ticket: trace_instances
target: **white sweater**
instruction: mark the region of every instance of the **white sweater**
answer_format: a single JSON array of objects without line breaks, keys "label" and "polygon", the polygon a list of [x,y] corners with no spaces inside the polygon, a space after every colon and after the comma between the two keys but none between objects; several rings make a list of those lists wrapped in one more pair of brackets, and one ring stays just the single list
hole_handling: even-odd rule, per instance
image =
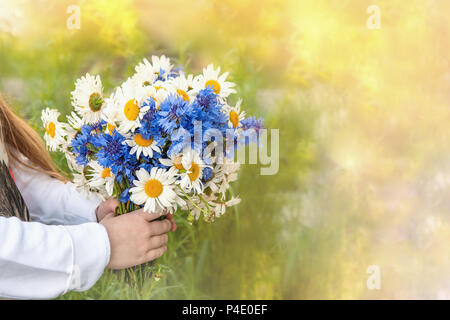
[{"label": "white sweater", "polygon": [[30,213],[33,222],[23,222],[16,218],[10,218],[0,217],[0,297],[26,299],[42,299],[53,298],[72,290],[77,291],[84,291],[92,287],[102,274],[109,261],[110,249],[109,239],[105,228],[97,222],[95,211],[101,199],[89,200],[78,192],[72,183],[65,184],[42,173],[21,168],[12,168],[18,188],[21,192]]}]

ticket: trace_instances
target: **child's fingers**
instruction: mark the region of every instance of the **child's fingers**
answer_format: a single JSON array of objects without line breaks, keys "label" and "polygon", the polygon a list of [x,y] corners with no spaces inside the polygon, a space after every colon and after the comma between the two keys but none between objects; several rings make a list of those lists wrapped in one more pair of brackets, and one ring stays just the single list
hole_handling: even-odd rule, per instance
[{"label": "child's fingers", "polygon": [[114,212],[116,208],[117,206],[118,208],[119,202],[116,198],[109,198],[107,201],[107,207],[109,211]]},{"label": "child's fingers", "polygon": [[106,220],[110,220],[108,219],[114,218],[114,213],[109,213],[107,214],[103,217],[101,221]]},{"label": "child's fingers", "polygon": [[167,217],[167,219],[171,222],[172,226],[170,231],[174,232],[175,230],[176,232],[177,226],[173,218],[173,215],[172,214],[168,214]]},{"label": "child's fingers", "polygon": [[159,213],[149,213],[144,211],[144,208],[140,208],[142,209],[135,210],[132,214],[136,214],[142,216],[145,220],[149,222],[159,218],[162,215]]}]

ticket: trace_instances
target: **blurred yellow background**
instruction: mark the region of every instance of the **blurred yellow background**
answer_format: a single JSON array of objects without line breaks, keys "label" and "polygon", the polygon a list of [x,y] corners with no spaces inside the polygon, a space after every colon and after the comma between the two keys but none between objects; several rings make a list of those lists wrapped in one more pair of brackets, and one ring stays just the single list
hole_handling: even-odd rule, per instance
[{"label": "blurred yellow background", "polygon": [[[443,0],[426,1],[334,0],[302,1],[298,0],[144,1],[119,0],[61,1],[40,0],[26,1],[0,0],[0,89],[14,106],[39,130],[40,109],[48,106],[58,108],[65,115],[70,109],[69,95],[76,79],[87,72],[100,74],[108,92],[130,74],[138,61],[153,54],[164,54],[195,73],[211,62],[229,71],[248,112],[266,118],[266,127],[280,129],[280,170],[276,176],[258,176],[259,168],[246,165],[234,190],[244,200],[238,208],[212,225],[199,223],[191,227],[180,218],[181,230],[170,239],[168,254],[161,260],[161,278],[137,289],[107,273],[88,293],[70,293],[64,298],[210,298],[257,299],[450,298],[450,257],[446,244],[449,239],[450,191],[450,135],[447,130],[450,112],[449,20],[450,2]],[[367,267],[379,266],[381,289],[372,291],[367,285]],[[80,29],[67,28],[73,13],[66,11],[72,4],[80,9]],[[375,14],[367,9],[374,4],[379,10],[379,28],[372,28]],[[64,168],[60,156],[54,158]]]}]

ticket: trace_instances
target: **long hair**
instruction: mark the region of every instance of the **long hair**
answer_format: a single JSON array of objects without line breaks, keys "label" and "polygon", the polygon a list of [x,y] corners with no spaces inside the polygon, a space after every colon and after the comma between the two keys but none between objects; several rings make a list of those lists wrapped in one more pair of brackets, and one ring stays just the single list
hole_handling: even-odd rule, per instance
[{"label": "long hair", "polygon": [[63,182],[67,182],[68,178],[58,170],[53,162],[49,153],[46,149],[42,139],[23,119],[16,115],[6,102],[0,92],[0,135],[3,140],[9,162],[13,164],[19,164],[23,166],[46,174]]}]

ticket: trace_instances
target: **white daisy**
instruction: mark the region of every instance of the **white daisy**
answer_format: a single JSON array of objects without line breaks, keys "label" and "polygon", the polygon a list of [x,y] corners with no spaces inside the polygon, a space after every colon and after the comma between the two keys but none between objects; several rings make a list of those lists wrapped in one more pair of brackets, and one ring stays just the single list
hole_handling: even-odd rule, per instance
[{"label": "white daisy", "polygon": [[164,56],[159,57],[157,56],[152,56],[152,62],[149,62],[145,57],[141,63],[140,63],[135,67],[136,72],[133,78],[138,81],[139,84],[145,86],[152,85],[159,77],[162,79],[166,79],[168,74],[170,73],[173,67],[170,63],[170,59]]},{"label": "white daisy", "polygon": [[79,192],[87,196],[88,199],[95,199],[99,198],[102,200],[106,200],[106,196],[105,198],[104,193],[100,193],[98,188],[94,188],[89,185],[89,181],[88,180],[83,172],[83,167],[81,172],[77,170],[72,171],[73,179],[72,181],[76,188],[78,192]]},{"label": "white daisy", "polygon": [[168,85],[166,82],[162,82],[159,81],[155,82],[154,87],[156,91],[156,93],[153,97],[156,104],[156,108],[159,109],[161,104],[167,97],[171,92],[168,87]]},{"label": "white daisy", "polygon": [[[181,210],[185,210],[183,208],[187,209],[186,204],[187,200],[184,199],[185,195],[182,190],[179,189],[181,188],[175,187],[174,190],[176,194],[175,202],[172,207],[171,207],[167,209],[166,210],[167,213],[172,214],[177,211],[178,208],[181,208]],[[170,175],[174,176],[177,179],[178,176],[177,171],[172,168],[171,167],[168,171]],[[176,186],[176,181],[175,184]]]},{"label": "white daisy", "polygon": [[155,212],[160,214],[164,211],[170,210],[176,203],[177,194],[174,190],[176,177],[169,171],[160,168],[154,167],[148,172],[142,168],[135,173],[138,179],[133,181],[134,187],[130,189],[131,194],[130,198],[136,205],[144,205],[144,211],[149,212]]},{"label": "white daisy", "polygon": [[130,132],[134,132],[136,128],[140,127],[140,121],[147,111],[149,110],[149,106],[141,107],[146,98],[147,97],[142,96],[142,91],[138,90],[139,87],[137,87],[132,79],[129,79],[123,83],[121,87],[118,87],[111,97],[107,100],[107,104],[104,115],[113,115],[118,123],[117,130],[122,134],[126,134]]},{"label": "white daisy", "polygon": [[138,133],[125,140],[124,143],[131,147],[130,154],[135,154],[136,152],[136,158],[139,159],[141,154],[141,152],[144,156],[152,158],[153,156],[153,151],[155,151],[159,153],[161,153],[161,151],[156,142],[153,138],[148,139],[144,139],[141,134]]},{"label": "white daisy", "polygon": [[210,65],[203,69],[203,74],[198,76],[197,80],[201,89],[208,87],[213,87],[214,93],[218,94],[222,98],[226,98],[232,93],[236,93],[236,91],[232,88],[236,85],[234,83],[225,81],[228,75],[228,71],[219,76],[220,72],[220,66],[216,70],[211,63]]},{"label": "white daisy", "polygon": [[188,222],[192,224],[192,220],[198,220],[202,213],[204,214],[209,211],[207,210],[209,209],[206,205],[198,196],[195,195],[191,197],[190,201],[186,201],[184,206],[180,209],[184,211],[189,211]]},{"label": "white daisy", "polygon": [[193,150],[189,149],[184,151],[181,160],[182,165],[184,170],[180,171],[181,182],[180,180],[180,185],[186,192],[190,192],[193,189],[197,193],[201,193],[203,190],[203,184],[201,180],[203,176],[203,170],[206,166],[203,161],[200,157],[198,153]]},{"label": "white daisy", "polygon": [[177,181],[185,192],[189,192],[193,191],[199,193],[203,192],[203,184],[201,180],[203,176],[203,168],[209,167],[201,158],[198,153],[191,149],[185,149],[182,153],[178,154],[172,154],[169,158],[165,159],[159,159],[160,163],[168,167],[175,172],[181,179]]},{"label": "white daisy", "polygon": [[195,195],[190,197],[190,201],[186,201],[186,203],[182,210],[189,211],[188,222],[192,222],[194,219],[197,220],[203,215],[203,219],[207,222],[211,222],[214,220],[215,214],[214,212],[216,203],[212,202],[218,198],[214,194],[208,195],[205,194],[201,195]]},{"label": "white daisy", "polygon": [[133,80],[140,86],[151,86],[158,77],[158,73],[155,73],[152,65],[145,57],[142,62],[138,64],[135,68],[136,72],[133,76]]},{"label": "white daisy", "polygon": [[157,56],[152,56],[152,64],[154,73],[155,73],[161,78],[166,79],[168,75],[172,71],[173,65],[171,65],[170,61],[171,60],[163,55],[159,57]]},{"label": "white daisy", "polygon": [[75,157],[73,153],[66,151],[65,154],[69,168],[72,173],[73,177],[72,181],[78,191],[79,192],[86,195],[90,199],[94,197],[99,197],[103,200],[107,199],[105,196],[106,194],[104,186],[100,186],[99,188],[91,186],[90,181],[86,178],[85,171],[85,167],[80,165],[76,163]]},{"label": "white daisy", "polygon": [[82,77],[76,81],[75,86],[75,90],[71,92],[72,98],[72,104],[75,109],[82,117],[86,122],[90,124],[96,123],[100,122],[102,109],[104,106],[103,93],[103,89],[101,81],[99,76],[92,76],[88,73],[83,77]]},{"label": "white daisy", "polygon": [[88,196],[92,194],[92,191],[86,178],[83,173],[75,172],[73,172],[73,179],[72,181],[76,188],[78,192]]},{"label": "white daisy", "polygon": [[159,160],[161,164],[170,168],[171,170],[172,168],[176,169],[176,173],[177,172],[180,170],[184,170],[184,168],[182,164],[182,154],[173,154],[166,159],[160,158]]},{"label": "white daisy", "polygon": [[157,81],[152,85],[150,86],[145,86],[137,87],[136,91],[138,96],[141,97],[142,101],[147,101],[147,99],[151,98],[154,100],[156,109],[159,109],[160,105],[166,98],[170,91],[169,91],[167,82]]},{"label": "white daisy", "polygon": [[189,74],[187,78],[182,71],[181,72],[179,76],[175,78],[171,78],[168,82],[170,86],[171,91],[172,91],[181,97],[186,101],[191,101],[195,95],[194,84],[194,80],[193,75]]},{"label": "white daisy", "polygon": [[245,119],[245,111],[241,111],[241,107],[242,99],[239,99],[235,106],[234,107],[228,106],[230,105],[225,105],[222,107],[222,111],[227,115],[228,119],[228,124],[229,128],[237,128],[240,126],[240,122]]},{"label": "white daisy", "polygon": [[116,106],[114,100],[114,94],[110,97],[106,99],[105,98],[105,103],[106,107],[104,109],[102,113],[102,120],[106,121],[106,126],[105,131],[112,135],[113,132],[117,127],[119,116],[120,110]]},{"label": "white daisy", "polygon": [[86,124],[85,120],[78,115],[74,112],[71,112],[71,115],[67,116],[67,121],[72,128],[76,130],[81,130],[82,126]]},{"label": "white daisy", "polygon": [[147,99],[155,96],[157,91],[155,87],[153,85],[143,86],[139,86],[137,83],[136,86],[136,92],[137,96],[142,97],[140,98],[144,101],[147,100]]},{"label": "white daisy", "polygon": [[58,118],[60,114],[57,110],[54,110],[47,108],[42,111],[41,119],[45,129],[44,139],[49,150],[54,151],[62,150],[62,147],[65,143],[65,137],[67,134],[64,124],[58,121]]},{"label": "white daisy", "polygon": [[167,81],[158,80],[153,83],[153,87],[154,87],[156,91],[163,90],[167,91],[168,90],[171,88],[170,85],[171,84]]},{"label": "white daisy", "polygon": [[62,146],[61,147],[63,152],[70,152],[68,148],[72,147],[72,140],[75,139],[79,132],[79,131],[74,129],[69,126],[68,125],[66,130],[67,135],[66,138],[62,144]]},{"label": "white daisy", "polygon": [[204,184],[205,189],[208,188],[214,193],[218,193],[219,189],[223,182],[225,178],[225,176],[222,170],[220,170],[219,166],[216,165],[213,170],[213,173],[209,180],[205,182],[205,186]]},{"label": "white daisy", "polygon": [[115,179],[115,175],[112,173],[110,168],[105,168],[96,161],[91,161],[88,165],[92,170],[87,175],[88,181],[88,185],[93,188],[95,188],[101,191],[104,189],[108,197],[111,197],[113,193],[114,183]]},{"label": "white daisy", "polygon": [[203,194],[200,199],[200,195],[191,197],[191,201],[187,201],[185,205],[182,208],[182,210],[189,211],[191,219],[198,220],[202,214],[203,218],[206,222],[213,222],[215,218],[219,217],[225,214],[227,208],[239,204],[241,200],[236,197],[232,197],[230,200],[220,199],[217,197],[219,196],[213,193],[209,195]]},{"label": "white daisy", "polygon": [[[175,191],[177,195],[175,205],[167,212],[172,214],[177,210],[178,206],[179,208],[183,208],[186,204],[186,200],[183,199],[184,195],[182,191],[178,188],[175,188]],[[172,174],[174,174],[174,173],[172,170]]]},{"label": "white daisy", "polygon": [[226,201],[217,201],[211,202],[209,203],[213,209],[212,208],[213,213],[214,211],[215,217],[219,217],[224,214],[225,214],[226,210],[226,208],[231,207],[240,203],[241,201],[241,199],[237,197],[232,197],[230,200]]},{"label": "white daisy", "polygon": [[230,183],[237,180],[238,177],[237,172],[239,170],[240,166],[239,162],[234,162],[224,157],[221,163],[215,165],[213,169],[213,174],[211,178],[205,183],[205,188],[209,188],[215,193],[220,193],[224,196],[227,190],[230,186]]},{"label": "white daisy", "polygon": [[82,172],[83,168],[83,167],[77,164],[76,161],[75,155],[71,152],[69,150],[65,149],[64,151],[64,155],[65,155],[67,161],[68,167],[70,170],[70,172]]}]

